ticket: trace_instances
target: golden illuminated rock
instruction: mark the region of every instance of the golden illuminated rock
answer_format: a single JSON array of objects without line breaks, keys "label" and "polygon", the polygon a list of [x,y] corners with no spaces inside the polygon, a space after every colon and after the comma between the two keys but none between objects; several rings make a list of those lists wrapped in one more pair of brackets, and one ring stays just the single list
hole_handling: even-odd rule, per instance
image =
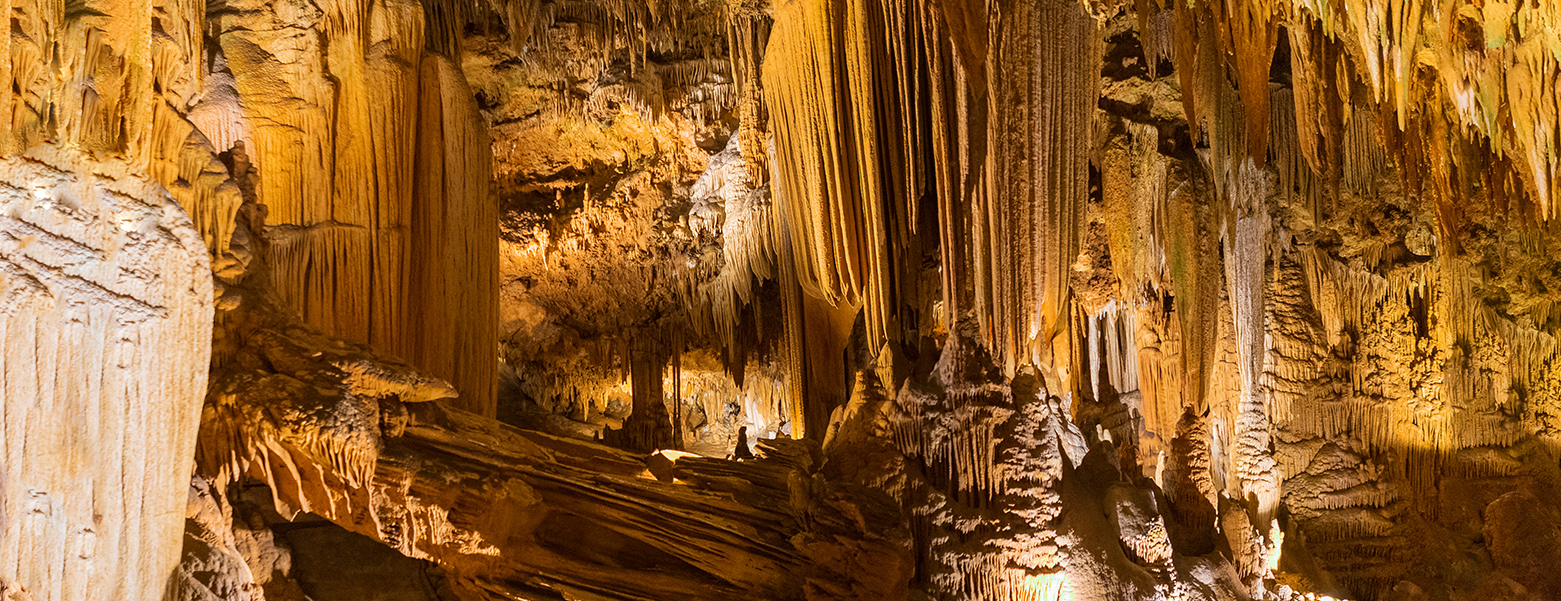
[{"label": "golden illuminated rock", "polygon": [[[0,55],[0,393],[0,597],[288,600],[394,586],[399,599],[927,598],[934,599],[1543,599],[1553,594],[1561,468],[1561,236],[1554,223],[1561,200],[1561,8],[1553,1],[678,0],[54,1],[16,0]],[[407,579],[382,578],[321,546],[374,549]],[[185,555],[176,559],[178,516],[185,516]]]}]

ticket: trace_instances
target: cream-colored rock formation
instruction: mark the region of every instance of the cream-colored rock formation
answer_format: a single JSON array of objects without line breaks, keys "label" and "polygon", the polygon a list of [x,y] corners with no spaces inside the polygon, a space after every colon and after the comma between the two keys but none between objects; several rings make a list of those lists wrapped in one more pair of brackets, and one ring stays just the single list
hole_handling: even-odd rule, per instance
[{"label": "cream-colored rock formation", "polygon": [[1546,600],[1561,596],[1561,281],[1561,7],[1552,1],[672,0],[379,0],[13,1],[0,66],[0,598],[41,600],[566,599],[1217,599]]},{"label": "cream-colored rock formation", "polygon": [[199,232],[168,192],[129,161],[95,158],[79,150],[42,144],[0,162],[0,335],[5,340],[0,375],[4,440],[0,466],[0,578],[40,599],[159,598],[179,558],[185,496],[211,352],[212,306],[211,266]]}]

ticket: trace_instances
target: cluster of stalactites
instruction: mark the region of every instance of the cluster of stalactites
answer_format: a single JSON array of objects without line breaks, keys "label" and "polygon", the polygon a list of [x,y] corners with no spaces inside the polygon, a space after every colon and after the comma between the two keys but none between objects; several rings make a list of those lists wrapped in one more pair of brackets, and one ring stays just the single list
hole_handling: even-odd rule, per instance
[{"label": "cluster of stalactites", "polygon": [[[763,92],[776,146],[777,195],[794,254],[798,282],[809,295],[864,311],[869,349],[918,327],[904,322],[924,300],[915,295],[939,295],[944,310],[936,319],[944,328],[973,315],[982,337],[1011,376],[1023,364],[1060,365],[1069,362],[1065,332],[1072,321],[1067,281],[1089,192],[1089,165],[1102,50],[1097,21],[1080,2],[1017,6],[989,41],[971,15],[917,1],[798,2],[779,7],[764,59]],[[918,291],[909,285],[921,266],[919,235],[940,237],[941,292]],[[1002,76],[989,79],[979,57],[989,53],[1003,57]],[[922,222],[937,223],[937,232],[918,230]],[[924,219],[920,213],[936,209],[936,219]],[[937,206],[921,206],[929,194]]]},{"label": "cluster of stalactites", "polygon": [[1079,234],[1089,193],[1089,170],[1103,50],[1096,20],[1081,3],[1062,2],[1019,6],[999,43],[1006,63],[993,81],[997,113],[992,118],[999,134],[993,138],[994,190],[991,203],[971,215],[976,242],[974,251],[975,307],[985,337],[1009,375],[1024,365],[1067,367],[1070,269],[1079,251]]},{"label": "cluster of stalactites", "polygon": [[[423,9],[413,2],[324,3],[318,12],[300,16],[258,10],[211,22],[212,64],[226,64],[226,71],[207,78],[213,87],[191,115],[225,143],[242,144],[256,166],[252,188],[268,209],[271,282],[282,301],[314,325],[346,339],[367,343],[412,360],[436,375],[456,381],[463,392],[459,404],[478,413],[494,414],[497,304],[497,207],[489,197],[491,143],[471,91],[454,60],[426,51]],[[278,35],[299,27],[319,35]]]},{"label": "cluster of stalactites", "polygon": [[[588,48],[592,50],[591,65],[575,65],[598,72],[616,60],[625,60],[631,73],[647,67],[651,53],[666,55],[686,49],[691,42],[686,35],[691,15],[697,15],[693,3],[683,0],[647,3],[624,0],[453,0],[434,0],[423,4],[430,23],[429,41],[436,51],[451,55],[458,53],[465,27],[469,24],[491,25],[495,20],[504,28],[514,49],[528,64],[556,75],[561,61],[549,32],[557,23],[568,23],[578,27]],[[713,48],[699,48],[706,57],[716,54]]]},{"label": "cluster of stalactites", "polygon": [[691,206],[687,220],[689,229],[698,240],[718,240],[722,259],[719,271],[711,276],[675,266],[679,279],[678,291],[694,331],[701,336],[714,334],[733,362],[743,362],[747,349],[756,343],[761,320],[756,294],[759,284],[778,277],[779,243],[769,187],[755,185],[741,151],[742,133],[738,131],[729,141],[725,150],[712,156],[706,169],[690,190]]},{"label": "cluster of stalactites", "polygon": [[[939,12],[930,3],[870,0],[811,0],[775,6],[758,82],[764,104],[755,119],[746,118],[741,136],[749,136],[749,124],[762,119],[773,135],[773,150],[767,155],[779,247],[779,279],[787,327],[786,354],[792,380],[808,384],[794,387],[794,411],[801,411],[803,392],[815,399],[814,416],[795,415],[795,423],[823,429],[833,401],[843,401],[838,357],[852,329],[852,317],[861,312],[867,349],[932,334],[935,287],[924,286],[927,247],[921,240],[934,234],[918,230],[923,205],[937,180],[949,187],[934,196],[940,207],[954,207],[952,179],[936,179],[931,171],[956,172],[949,160],[958,144],[951,138],[939,138],[943,124],[924,130],[928,111],[941,123],[954,122],[954,108],[942,102],[948,93],[947,48]],[[740,138],[745,159],[753,169],[756,140]],[[926,96],[922,76],[934,77],[933,96]]]},{"label": "cluster of stalactites", "polygon": [[[610,121],[626,110],[650,119],[678,113],[703,126],[739,106],[743,94],[731,77],[719,8],[680,0],[668,3],[580,0],[435,0],[423,3],[429,24],[428,41],[430,50],[449,56],[459,56],[468,26],[502,31],[529,78],[557,92],[540,116],[543,121],[582,116],[593,120]],[[575,93],[583,79],[594,86],[584,98]]]},{"label": "cluster of stalactites", "polygon": [[[1376,449],[1403,449],[1409,455],[1403,467],[1414,484],[1429,485],[1445,459],[1458,450],[1484,446],[1509,447],[1529,437],[1528,428],[1517,426],[1509,416],[1520,406],[1518,395],[1529,397],[1522,405],[1537,408],[1555,403],[1553,363],[1558,352],[1554,336],[1516,323],[1479,304],[1469,283],[1475,276],[1464,259],[1445,259],[1450,265],[1437,267],[1430,263],[1396,270],[1384,276],[1348,266],[1317,250],[1303,256],[1310,301],[1321,314],[1323,335],[1331,347],[1352,343],[1358,347],[1349,366],[1348,393],[1318,410],[1275,403],[1273,419],[1294,431],[1327,438],[1352,433]],[[1418,345],[1418,351],[1407,353],[1396,350],[1407,342]],[[1379,402],[1383,398],[1399,399],[1392,403]],[[1525,413],[1524,422],[1536,417]]]},{"label": "cluster of stalactites", "polygon": [[[1300,148],[1315,174],[1336,174],[1342,164],[1340,132],[1350,137],[1351,103],[1380,108],[1393,128],[1383,134],[1409,180],[1428,176],[1429,192],[1450,208],[1459,202],[1457,182],[1479,175],[1460,172],[1451,138],[1458,135],[1504,159],[1510,157],[1517,181],[1506,184],[1511,194],[1527,193],[1538,217],[1554,217],[1561,186],[1561,106],[1555,93],[1561,71],[1561,11],[1555,3],[1494,2],[1398,3],[1379,0],[1351,4],[1298,0],[1288,3],[1256,0],[1226,0],[1206,3],[1174,3],[1174,57],[1183,86],[1183,103],[1196,139],[1202,126],[1217,150],[1224,133],[1215,124],[1231,105],[1219,97],[1228,72],[1240,101],[1241,137],[1246,156],[1261,166],[1268,156],[1269,128],[1283,126],[1270,118],[1270,69],[1281,24],[1288,37]],[[1160,13],[1147,2],[1138,3],[1150,50],[1161,47]]]},{"label": "cluster of stalactites", "polygon": [[876,162],[879,147],[874,133],[879,130],[872,104],[874,93],[871,32],[866,27],[864,1],[811,0],[779,6],[766,53],[763,87],[775,140],[775,166],[785,227],[792,243],[797,282],[808,294],[837,306],[863,306],[868,312],[869,348],[877,348],[885,335],[887,320],[887,228]]},{"label": "cluster of stalactites", "polygon": [[749,179],[759,186],[768,182],[770,173],[768,158],[770,154],[769,119],[760,76],[764,50],[774,21],[762,11],[755,9],[743,10],[729,6],[726,15],[728,56],[733,66],[734,82],[737,89],[740,152],[749,172]]},{"label": "cluster of stalactites", "polygon": [[1123,394],[1139,391],[1138,350],[1135,337],[1138,330],[1136,312],[1133,308],[1121,306],[1114,300],[1096,314],[1084,317],[1083,352],[1079,362],[1083,371],[1081,386],[1089,390],[1092,398],[1103,399],[1110,393]]}]

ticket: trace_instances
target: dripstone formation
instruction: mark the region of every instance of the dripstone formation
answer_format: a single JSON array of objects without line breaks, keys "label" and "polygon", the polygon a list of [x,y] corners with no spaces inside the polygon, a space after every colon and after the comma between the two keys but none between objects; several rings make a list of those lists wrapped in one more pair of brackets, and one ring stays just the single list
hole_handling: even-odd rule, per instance
[{"label": "dripstone formation", "polygon": [[1548,601],[1561,592],[1561,3],[1499,0],[659,0],[14,0],[0,63],[0,600],[72,601],[907,600]]}]

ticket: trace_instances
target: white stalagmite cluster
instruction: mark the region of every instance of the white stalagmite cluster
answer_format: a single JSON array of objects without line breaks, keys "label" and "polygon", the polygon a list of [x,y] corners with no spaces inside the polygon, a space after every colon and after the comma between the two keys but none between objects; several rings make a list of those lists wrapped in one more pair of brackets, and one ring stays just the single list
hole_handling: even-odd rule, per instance
[{"label": "white stalagmite cluster", "polygon": [[898,411],[888,417],[887,426],[897,450],[905,456],[906,482],[892,491],[906,509],[919,547],[925,547],[918,570],[929,591],[939,596],[978,599],[1057,599],[1063,578],[1056,520],[1061,510],[1060,483],[1064,460],[1063,439],[1070,436],[1060,406],[1040,388],[1033,373],[1006,384],[989,360],[973,344],[950,339],[928,379],[912,378],[894,399]]}]

